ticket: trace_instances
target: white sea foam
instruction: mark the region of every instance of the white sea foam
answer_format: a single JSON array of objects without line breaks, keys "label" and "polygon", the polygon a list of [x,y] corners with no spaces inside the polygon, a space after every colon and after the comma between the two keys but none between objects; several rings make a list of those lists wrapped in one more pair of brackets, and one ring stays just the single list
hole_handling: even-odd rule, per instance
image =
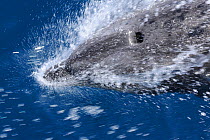
[{"label": "white sea foam", "polygon": [[77,120],[81,117],[78,115],[78,112],[80,108],[78,107],[74,108],[73,108],[69,110],[68,118],[67,116],[64,120]]},{"label": "white sea foam", "polygon": [[95,117],[100,114],[105,110],[100,108],[102,107],[98,106],[93,106],[89,105],[89,106],[80,107],[76,107],[69,110],[68,116],[65,118],[63,119],[66,120],[71,120],[75,121],[80,119],[81,116],[79,115],[82,113],[84,113],[93,117]]},{"label": "white sea foam", "polygon": [[119,125],[114,125],[110,127],[111,130],[115,130],[119,129]]},{"label": "white sea foam", "polygon": [[92,116],[95,116],[103,112],[104,110],[99,107],[101,106],[86,106],[81,109],[84,110],[85,113]]}]

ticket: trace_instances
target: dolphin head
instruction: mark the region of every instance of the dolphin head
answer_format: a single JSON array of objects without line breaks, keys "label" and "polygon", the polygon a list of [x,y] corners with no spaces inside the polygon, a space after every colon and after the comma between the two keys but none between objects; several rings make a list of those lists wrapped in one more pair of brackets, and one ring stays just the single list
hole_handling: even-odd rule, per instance
[{"label": "dolphin head", "polygon": [[[139,11],[135,13],[132,17],[125,19],[121,19],[103,29],[94,37],[88,40],[76,48],[67,60],[66,60],[60,65],[55,65],[46,71],[43,77],[44,78],[49,81],[76,80],[76,85],[96,85],[100,82],[100,87],[106,86],[116,89],[126,89],[133,90],[142,88],[142,85],[155,85],[159,84],[163,81],[173,81],[174,73],[178,73],[186,76],[176,76],[182,79],[188,79],[186,73],[191,72],[195,73],[195,67],[201,71],[209,68],[203,66],[208,62],[210,57],[209,52],[210,45],[209,6],[204,0],[190,2],[177,6],[177,4],[170,0],[168,0],[147,10]],[[191,82],[184,82],[192,85],[193,81],[192,79]],[[181,81],[179,80],[175,79],[175,81]]]}]

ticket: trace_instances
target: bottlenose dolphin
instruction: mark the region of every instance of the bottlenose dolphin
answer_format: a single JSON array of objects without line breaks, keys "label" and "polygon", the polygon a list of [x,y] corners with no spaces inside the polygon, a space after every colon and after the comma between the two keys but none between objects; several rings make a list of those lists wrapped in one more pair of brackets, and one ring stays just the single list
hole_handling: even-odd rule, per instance
[{"label": "bottlenose dolphin", "polygon": [[209,62],[210,55],[209,51],[210,47],[210,0],[166,0],[158,2],[149,8],[134,12],[130,17],[119,19],[115,22],[97,32],[95,36],[77,47],[70,55],[68,59],[52,67],[45,72],[43,78],[50,82],[66,82],[73,86],[77,85],[90,86],[119,90],[124,92],[157,94],[170,91],[174,92],[193,93],[200,96],[210,97],[210,60]]}]

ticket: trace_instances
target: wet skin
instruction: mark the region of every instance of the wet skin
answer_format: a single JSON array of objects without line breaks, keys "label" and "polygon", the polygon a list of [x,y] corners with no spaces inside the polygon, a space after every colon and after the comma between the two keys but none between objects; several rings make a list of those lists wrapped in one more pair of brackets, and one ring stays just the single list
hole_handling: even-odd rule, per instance
[{"label": "wet skin", "polygon": [[[98,87],[118,90],[126,92],[155,94],[172,91],[175,92],[194,93],[200,96],[210,96],[208,93],[210,85],[208,74],[210,73],[210,55],[209,51],[210,45],[210,5],[205,2],[205,0],[198,0],[191,3],[187,3],[179,8],[173,1],[170,0],[165,2],[157,4],[153,7],[149,9],[136,12],[134,16],[126,19],[120,19],[97,33],[94,38],[88,40],[82,44],[71,54],[67,60],[47,70],[43,76],[47,81],[56,82],[73,79],[76,81],[74,85],[81,85]],[[144,84],[145,79],[133,80],[131,79],[137,79],[141,75],[156,69],[160,71],[164,68],[168,67],[176,65],[176,67],[158,76],[157,84],[154,86],[148,86]],[[114,75],[123,78],[119,81],[112,80],[110,75]],[[184,58],[182,61],[176,60],[178,58]],[[154,81],[155,75],[150,82],[150,84]],[[103,82],[106,78],[110,80]],[[184,56],[185,52],[190,52]],[[184,68],[186,64],[186,69]]]}]

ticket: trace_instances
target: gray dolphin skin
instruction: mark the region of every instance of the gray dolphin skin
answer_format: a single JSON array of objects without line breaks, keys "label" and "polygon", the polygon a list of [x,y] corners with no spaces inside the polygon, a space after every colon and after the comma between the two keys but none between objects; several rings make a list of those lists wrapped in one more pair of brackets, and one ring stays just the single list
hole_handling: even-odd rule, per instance
[{"label": "gray dolphin skin", "polygon": [[118,90],[124,92],[143,94],[156,94],[170,92],[191,93],[208,98],[210,97],[210,60],[210,4],[209,0],[176,0],[167,0],[158,2],[149,8],[137,11],[125,18],[119,19],[115,22],[97,32],[95,36],[77,47],[70,55],[67,60],[48,69],[44,74],[43,78],[50,82],[65,82],[72,86],[87,86]]}]

